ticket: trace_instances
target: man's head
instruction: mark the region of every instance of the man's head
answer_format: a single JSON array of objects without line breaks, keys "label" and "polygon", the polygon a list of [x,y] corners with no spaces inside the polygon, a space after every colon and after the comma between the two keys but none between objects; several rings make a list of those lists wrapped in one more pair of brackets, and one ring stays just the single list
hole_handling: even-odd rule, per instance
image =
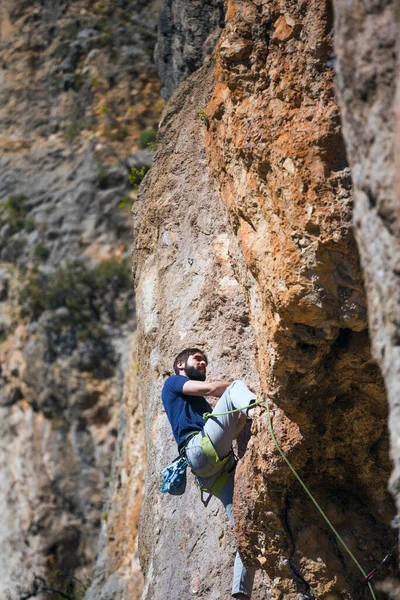
[{"label": "man's head", "polygon": [[205,381],[206,377],[206,369],[208,362],[207,358],[204,352],[197,348],[187,348],[180,352],[176,357],[173,365],[175,374],[179,375],[183,375],[193,380],[201,381]]}]

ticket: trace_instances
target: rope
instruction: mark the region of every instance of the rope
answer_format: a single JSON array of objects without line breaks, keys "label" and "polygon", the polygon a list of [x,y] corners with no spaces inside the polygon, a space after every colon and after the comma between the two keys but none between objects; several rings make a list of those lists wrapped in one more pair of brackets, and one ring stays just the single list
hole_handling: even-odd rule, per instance
[{"label": "rope", "polygon": [[[366,579],[367,575],[362,567],[344,541],[338,532],[324,512],[316,500],[300,477],[295,469],[285,455],[280,447],[273,430],[271,417],[268,399],[264,402],[266,403],[267,411],[268,423],[271,436],[280,454],[305,491],[320,513],[328,525],[353,561]],[[377,600],[371,584],[368,580],[367,583],[373,599]]]},{"label": "rope", "polygon": [[211,417],[217,417],[226,415],[231,414],[242,411],[246,409],[252,408],[258,405],[265,403],[265,402],[266,401],[262,400],[261,401],[255,402],[243,407],[229,411],[224,412],[220,413],[211,413],[207,412],[203,413],[203,418],[205,422]]},{"label": "rope", "polygon": [[366,581],[371,593],[373,600],[377,600],[372,585],[368,580],[368,576],[360,564],[346,544],[338,532],[322,509],[297,472],[285,455],[278,442],[275,436],[273,429],[271,416],[268,399],[267,399],[256,402],[244,407],[220,413],[204,413],[203,418],[206,422],[208,418],[221,416],[235,413],[262,404],[266,403],[269,430],[274,443],[280,454],[313,503],[330,528],[360,571]]}]

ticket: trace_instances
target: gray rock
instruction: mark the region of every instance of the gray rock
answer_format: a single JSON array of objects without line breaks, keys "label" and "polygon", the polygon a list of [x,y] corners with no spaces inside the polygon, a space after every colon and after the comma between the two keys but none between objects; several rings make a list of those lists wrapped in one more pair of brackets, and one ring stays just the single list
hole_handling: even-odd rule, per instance
[{"label": "gray rock", "polygon": [[391,456],[395,467],[390,482],[390,487],[400,513],[400,403],[400,221],[398,203],[400,189],[398,174],[400,161],[399,132],[399,58],[398,54],[400,17],[397,2],[364,2],[356,14],[345,0],[335,0],[335,37],[337,85],[345,140],[354,186],[354,226],[364,272],[368,303],[369,320],[373,354],[383,373],[389,400],[389,424],[391,439]]},{"label": "gray rock", "polygon": [[160,10],[158,40],[154,56],[161,80],[163,84],[162,93],[164,98],[169,99],[175,90],[186,78],[203,64],[205,57],[211,54],[217,42],[220,32],[224,25],[224,3],[220,0],[193,0],[189,2],[182,0],[164,0]]},{"label": "gray rock", "polygon": [[94,36],[99,35],[99,31],[95,29],[91,28],[86,28],[77,33],[76,40],[82,40],[84,41]]},{"label": "gray rock", "polygon": [[133,167],[139,169],[144,166],[149,168],[152,164],[154,156],[154,153],[149,151],[144,150],[140,150],[126,158],[126,162],[129,169]]},{"label": "gray rock", "polygon": [[8,296],[9,284],[10,274],[9,276],[8,270],[0,270],[0,301],[4,301],[6,300]]},{"label": "gray rock", "polygon": [[[137,256],[139,267],[136,275],[139,330],[140,366],[140,395],[144,400],[147,455],[146,495],[141,515],[139,548],[145,583],[142,600],[169,597],[187,599],[193,594],[200,598],[229,598],[231,586],[234,550],[233,533],[220,502],[213,498],[207,510],[202,507],[199,493],[190,477],[185,497],[159,497],[159,472],[176,454],[176,446],[160,401],[160,394],[165,374],[171,372],[171,360],[182,347],[199,345],[212,353],[214,366],[223,379],[224,369],[224,344],[231,346],[232,314],[239,314],[247,321],[247,307],[240,286],[227,265],[216,265],[214,253],[216,240],[225,231],[224,212],[209,174],[203,145],[197,106],[204,106],[215,83],[212,73],[203,68],[183,83],[167,107],[161,129],[161,147],[156,162],[141,186],[139,202],[142,212],[142,229],[137,246],[146,248]],[[254,341],[251,326],[241,333],[241,342],[234,359],[234,373],[246,372],[246,378],[256,381],[257,375],[252,350]],[[220,308],[213,291],[224,276],[229,278],[235,291]],[[160,231],[170,231],[176,242],[166,248]],[[154,217],[163,224],[153,238]],[[256,585],[253,600],[261,600],[264,595]],[[184,281],[184,293],[176,293],[179,280]],[[196,255],[195,267],[187,261],[194,251]],[[178,146],[182,158],[177,166],[175,150]],[[231,245],[232,251],[239,266],[241,260]],[[168,177],[178,170],[184,177]]]}]

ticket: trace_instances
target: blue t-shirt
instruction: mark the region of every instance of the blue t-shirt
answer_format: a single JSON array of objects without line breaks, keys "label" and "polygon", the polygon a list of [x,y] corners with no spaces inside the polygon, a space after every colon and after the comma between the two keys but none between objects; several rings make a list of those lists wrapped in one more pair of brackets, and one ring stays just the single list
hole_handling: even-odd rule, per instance
[{"label": "blue t-shirt", "polygon": [[204,397],[192,396],[181,393],[183,386],[190,379],[181,375],[174,375],[167,378],[162,390],[162,401],[172,428],[173,434],[178,446],[179,452],[184,444],[186,436],[195,431],[202,431],[204,424],[203,413],[212,411],[212,408]]}]

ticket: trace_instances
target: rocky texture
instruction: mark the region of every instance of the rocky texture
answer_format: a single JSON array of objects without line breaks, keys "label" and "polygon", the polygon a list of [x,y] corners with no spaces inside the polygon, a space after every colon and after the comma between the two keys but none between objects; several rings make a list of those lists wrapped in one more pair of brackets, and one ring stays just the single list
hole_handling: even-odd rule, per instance
[{"label": "rocky texture", "polygon": [[116,600],[116,598],[128,597],[132,600],[139,600],[142,592],[143,580],[137,553],[137,537],[139,517],[144,495],[144,479],[145,451],[143,421],[143,410],[138,395],[138,366],[136,352],[136,342],[133,346],[134,350],[130,355],[125,381],[125,385],[119,418],[118,443],[115,454],[110,489],[104,509],[101,532],[92,584],[85,597],[86,600]]},{"label": "rocky texture", "polygon": [[[140,388],[145,416],[147,458],[146,497],[141,517],[140,558],[145,577],[143,600],[156,600],[170,596],[182,598],[196,597],[216,600],[228,597],[231,584],[234,547],[231,528],[217,500],[213,500],[206,512],[191,479],[184,497],[163,497],[158,491],[161,469],[176,456],[176,448],[168,421],[160,401],[160,392],[166,375],[171,374],[173,357],[181,348],[194,344],[202,346],[209,356],[211,377],[219,376],[257,379],[253,351],[253,334],[249,321],[247,304],[234,272],[233,263],[241,261],[235,240],[226,230],[226,215],[214,188],[207,165],[204,147],[204,133],[198,111],[207,102],[213,85],[212,73],[201,70],[182,85],[162,116],[155,164],[142,184],[141,201],[137,206],[143,213],[134,256],[137,261],[137,299]],[[260,590],[255,599],[263,597]]]},{"label": "rocky texture", "polygon": [[155,59],[162,84],[162,94],[164,98],[169,99],[177,88],[189,75],[202,66],[206,57],[212,53],[224,24],[224,4],[222,0],[193,0],[189,2],[185,0],[166,0],[161,4],[159,22],[158,39],[155,54]]},{"label": "rocky texture", "polygon": [[[137,196],[127,181],[130,165],[150,167],[153,154],[146,144],[153,139],[163,102],[159,95],[160,86],[152,59],[156,34],[155,5],[132,0],[91,2],[82,0],[61,3],[5,1],[0,5],[0,151],[0,334],[2,438],[0,452],[2,467],[0,495],[4,518],[0,533],[0,597],[15,600],[34,591],[33,575],[43,576],[44,582],[81,596],[90,579],[101,524],[105,519],[104,503],[119,426],[122,433],[118,448],[123,446],[124,419],[119,414],[135,321],[128,257],[131,239],[130,206]],[[139,486],[142,466],[139,438],[136,472]],[[138,515],[137,507],[130,512],[131,524]],[[103,560],[106,569],[121,567],[116,558],[112,568]],[[140,577],[130,583],[140,590]],[[95,575],[101,577],[101,563]],[[41,598],[51,597],[43,591]]]},{"label": "rocky texture", "polygon": [[[224,568],[219,572],[215,562],[215,537],[224,518],[220,513],[208,517],[206,529],[192,489],[183,499],[161,499],[156,493],[159,471],[174,454],[173,441],[157,398],[175,352],[192,343],[201,344],[210,355],[213,377],[239,377],[259,379],[252,359],[254,342],[261,391],[275,390],[273,425],[281,445],[367,572],[378,563],[395,539],[389,525],[395,510],[386,489],[390,468],[388,453],[387,410],[383,379],[370,353],[364,292],[352,227],[351,185],[333,87],[332,6],[321,0],[301,3],[233,0],[227,3],[226,25],[216,50],[216,82],[205,84],[203,70],[183,84],[164,112],[155,164],[142,189],[140,205],[142,223],[137,246],[137,291],[142,395],[151,415],[146,422],[148,473],[145,504],[141,525],[141,560],[146,580],[144,598],[164,597],[174,572],[174,593],[180,597],[225,598],[229,585],[228,558],[217,556]],[[247,562],[265,571],[268,584],[267,598],[303,598],[360,599],[370,596],[361,574],[347,556],[279,456],[269,436],[266,416],[263,412],[253,424],[252,437],[236,475],[235,513],[237,542]],[[202,122],[207,160],[203,154],[198,122]],[[178,548],[173,565],[168,549]],[[212,190],[211,172],[217,191]]]},{"label": "rocky texture", "polygon": [[[206,112],[208,158],[250,270],[259,286],[263,319],[252,319],[257,341],[262,389],[277,389],[274,423],[280,441],[298,470],[369,569],[385,552],[393,509],[386,492],[388,469],[385,393],[378,368],[371,359],[366,328],[366,307],[351,226],[350,178],[340,131],[340,118],[333,91],[332,48],[332,12],[329,4],[317,1],[305,3],[228,2],[226,25],[216,52],[218,84]],[[235,515],[241,551],[253,564],[263,566],[270,576],[272,597],[323,596],[328,593],[347,598],[363,597],[359,575],[305,499],[287,468],[277,456],[269,437],[265,415],[256,424],[253,440],[237,474]]]},{"label": "rocky texture", "polygon": [[400,363],[399,346],[400,332],[399,293],[400,223],[398,205],[399,186],[398,177],[399,102],[396,98],[396,83],[398,87],[399,9],[397,2],[368,2],[356,7],[337,0],[335,4],[336,14],[336,66],[338,91],[342,113],[344,133],[354,181],[355,223],[355,232],[360,251],[368,301],[368,311],[373,353],[383,373],[389,400],[389,422],[391,437],[391,452],[394,465],[390,488],[400,511],[400,415],[399,410],[400,376],[399,367]]}]

